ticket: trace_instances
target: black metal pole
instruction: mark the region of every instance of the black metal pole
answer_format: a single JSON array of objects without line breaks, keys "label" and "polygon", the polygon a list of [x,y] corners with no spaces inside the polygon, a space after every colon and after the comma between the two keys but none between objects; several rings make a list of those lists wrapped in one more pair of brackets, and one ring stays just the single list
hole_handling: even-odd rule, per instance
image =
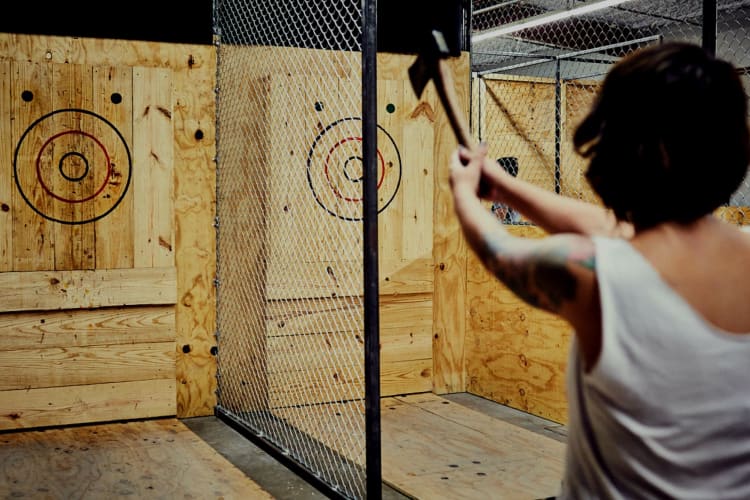
[{"label": "black metal pole", "polygon": [[703,0],[703,15],[702,38],[702,46],[705,49],[715,56],[716,50],[717,24],[717,5],[716,0]]},{"label": "black metal pole", "polygon": [[555,164],[554,168],[555,192],[561,194],[561,158],[562,126],[561,122],[562,118],[562,88],[561,65],[561,61],[556,59],[555,82],[555,141],[554,145],[555,151]]},{"label": "black metal pole", "polygon": [[363,0],[362,33],[362,140],[364,169],[363,194],[363,236],[365,376],[366,478],[367,499],[379,500],[382,494],[381,432],[380,411],[380,374],[379,297],[378,253],[377,166],[377,0]]}]

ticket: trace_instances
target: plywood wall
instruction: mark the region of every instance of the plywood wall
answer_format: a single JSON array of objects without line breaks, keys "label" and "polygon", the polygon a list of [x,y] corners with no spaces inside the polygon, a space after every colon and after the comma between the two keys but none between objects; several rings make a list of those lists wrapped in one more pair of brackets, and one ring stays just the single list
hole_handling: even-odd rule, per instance
[{"label": "plywood wall", "polygon": [[[566,321],[524,303],[488,272],[474,255],[470,253],[466,269],[466,391],[560,423],[567,423],[567,397],[565,389],[568,350],[572,328]],[[560,150],[558,182],[555,186],[555,80],[509,76],[493,76],[485,80],[475,78],[472,102],[475,129],[487,141],[492,157],[515,156],[519,159],[519,177],[551,191],[557,190],[562,195],[600,204],[600,200],[585,180],[586,161],[574,151],[572,140],[575,129],[594,102],[600,83],[591,81],[565,82],[560,87],[560,108],[559,118]],[[747,224],[748,207],[722,207],[716,214],[735,224]],[[545,232],[532,225],[507,226],[511,233],[526,237],[543,237]]]},{"label": "plywood wall", "polygon": [[172,45],[124,41],[0,34],[0,285],[0,371],[6,374],[0,385],[0,428],[18,428],[167,415],[190,416],[212,413],[215,397],[214,319],[214,101],[215,57],[213,47]]},{"label": "plywood wall", "polygon": [[485,79],[480,92],[482,104],[477,110],[477,121],[481,124],[482,138],[486,140],[490,158],[517,157],[519,166],[518,177],[550,190],[555,191],[555,88],[554,81],[545,78],[523,79],[519,77],[504,77],[500,78]]},{"label": "plywood wall", "polygon": [[[483,267],[483,263],[472,254],[469,259],[467,269],[467,323],[466,348],[467,392],[561,423],[567,422],[567,402],[565,390],[565,375],[568,347],[572,330],[569,324],[556,316],[525,304]],[[541,237],[545,232],[533,226],[514,226],[509,228],[512,233],[525,237]]]},{"label": "plywood wall", "polygon": [[[567,419],[567,405],[564,384],[570,328],[567,323],[552,315],[525,304],[485,269],[476,256],[469,252],[466,265],[465,349],[466,391],[515,408],[562,423]],[[579,164],[566,148],[561,149],[560,172],[556,174],[555,117],[556,89],[553,79],[494,75],[485,79],[475,79],[472,106],[475,130],[487,144],[492,158],[517,157],[519,166],[518,177],[553,192],[562,178],[580,178]],[[514,234],[526,237],[542,237],[544,232],[532,225],[506,226]],[[568,123],[574,121],[577,115],[571,110]],[[564,128],[561,136],[567,137]]]}]

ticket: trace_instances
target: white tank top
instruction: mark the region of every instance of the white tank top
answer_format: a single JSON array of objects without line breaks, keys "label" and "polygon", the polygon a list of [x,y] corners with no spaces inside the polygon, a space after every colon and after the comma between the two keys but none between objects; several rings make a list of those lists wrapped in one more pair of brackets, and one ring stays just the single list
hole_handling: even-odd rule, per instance
[{"label": "white tank top", "polygon": [[575,340],[571,345],[567,379],[569,410],[567,459],[561,498],[580,499],[750,499],[750,335],[731,334],[710,324],[666,283],[646,259],[624,239],[595,238],[596,266],[602,313],[602,348],[599,361],[588,374],[583,372]]}]

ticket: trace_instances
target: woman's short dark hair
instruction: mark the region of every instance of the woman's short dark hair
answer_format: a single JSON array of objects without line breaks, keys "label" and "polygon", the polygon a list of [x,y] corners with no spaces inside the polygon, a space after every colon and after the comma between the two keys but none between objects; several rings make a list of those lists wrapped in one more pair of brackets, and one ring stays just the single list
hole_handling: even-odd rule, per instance
[{"label": "woman's short dark hair", "polygon": [[744,179],[750,159],[750,134],[748,130],[746,95],[737,71],[730,63],[717,59],[699,46],[680,42],[668,42],[636,50],[616,63],[605,78],[592,109],[575,131],[574,142],[577,151],[590,160],[586,176],[594,190],[619,219],[631,221],[637,228],[644,229],[666,221],[690,222],[727,203]]}]

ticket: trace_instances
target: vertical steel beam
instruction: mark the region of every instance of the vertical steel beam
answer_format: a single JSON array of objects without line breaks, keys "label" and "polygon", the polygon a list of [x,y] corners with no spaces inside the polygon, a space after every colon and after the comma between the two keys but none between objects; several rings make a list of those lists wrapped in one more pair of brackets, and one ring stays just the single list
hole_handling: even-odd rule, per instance
[{"label": "vertical steel beam", "polygon": [[704,0],[703,5],[702,47],[715,56],[716,50],[717,24],[717,4],[716,0]]},{"label": "vertical steel beam", "polygon": [[365,351],[365,402],[366,454],[366,487],[368,499],[380,499],[382,494],[381,434],[380,409],[379,287],[378,259],[377,158],[377,0],[363,0],[362,31],[362,140],[364,169],[363,196],[364,325]]}]

